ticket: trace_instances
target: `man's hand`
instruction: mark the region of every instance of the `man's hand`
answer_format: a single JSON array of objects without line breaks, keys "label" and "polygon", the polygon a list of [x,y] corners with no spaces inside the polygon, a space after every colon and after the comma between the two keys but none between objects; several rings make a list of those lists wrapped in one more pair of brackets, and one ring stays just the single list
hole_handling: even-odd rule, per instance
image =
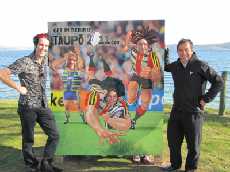
[{"label": "man's hand", "polygon": [[169,55],[169,48],[165,48],[164,51],[164,66],[168,66],[166,65],[170,64]]},{"label": "man's hand", "polygon": [[204,100],[200,100],[201,110],[204,110],[206,104]]},{"label": "man's hand", "polygon": [[169,58],[169,48],[165,48],[164,51],[164,59]]},{"label": "man's hand", "polygon": [[16,89],[20,94],[25,95],[27,94],[27,90],[26,87],[20,86],[21,85],[17,86],[17,89]]}]

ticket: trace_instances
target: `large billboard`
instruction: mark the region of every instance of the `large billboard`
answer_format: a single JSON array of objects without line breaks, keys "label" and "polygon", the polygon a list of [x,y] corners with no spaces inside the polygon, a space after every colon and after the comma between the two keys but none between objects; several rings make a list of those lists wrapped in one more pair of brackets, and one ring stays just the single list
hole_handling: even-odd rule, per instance
[{"label": "large billboard", "polygon": [[136,20],[132,21],[81,21],[49,22],[48,26],[51,43],[51,50],[49,54],[49,59],[53,61],[50,74],[51,82],[51,107],[55,115],[61,137],[57,152],[60,155],[124,155],[147,154],[160,154],[162,149],[162,131],[163,99],[163,54],[165,46],[164,41],[164,20]]}]

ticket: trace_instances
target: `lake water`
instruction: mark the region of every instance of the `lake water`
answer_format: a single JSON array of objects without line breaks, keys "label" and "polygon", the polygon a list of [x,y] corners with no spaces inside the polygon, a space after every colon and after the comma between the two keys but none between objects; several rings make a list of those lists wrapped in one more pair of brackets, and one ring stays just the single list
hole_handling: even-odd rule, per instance
[{"label": "lake water", "polygon": [[[200,58],[203,60],[207,62],[211,66],[220,74],[224,71],[228,71],[227,90],[226,104],[226,108],[230,109],[230,49],[223,49],[215,48],[217,49],[212,48],[212,49],[203,48],[199,46],[195,48],[195,50]],[[6,67],[7,66],[13,62],[18,58],[31,53],[31,50],[0,50],[0,68]],[[173,86],[173,82],[170,73],[165,72],[164,75],[165,82],[164,83],[164,101],[167,103],[172,103]],[[19,95],[16,91],[6,86],[0,82],[0,99],[17,99]],[[175,46],[170,46],[170,60],[173,61],[177,59],[176,48]],[[218,95],[213,102],[209,103],[208,106],[218,108],[219,106],[219,95]],[[18,82],[18,78],[15,75],[12,79]],[[50,90],[49,84],[47,84],[48,95],[50,95],[49,88]]]}]

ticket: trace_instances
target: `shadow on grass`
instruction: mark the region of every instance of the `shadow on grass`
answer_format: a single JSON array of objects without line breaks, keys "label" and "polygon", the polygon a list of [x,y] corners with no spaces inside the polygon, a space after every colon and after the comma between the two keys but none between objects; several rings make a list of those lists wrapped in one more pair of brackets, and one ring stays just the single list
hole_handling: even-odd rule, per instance
[{"label": "shadow on grass", "polygon": [[66,156],[64,157],[63,166],[65,170],[65,171],[72,172],[78,172],[83,171],[92,172],[109,172],[107,171],[116,172],[162,172],[161,168],[158,166],[154,165],[134,164],[126,157],[121,158],[114,156],[104,156],[106,157],[98,156]]},{"label": "shadow on grass", "polygon": [[[0,129],[6,129],[18,127],[21,127],[20,123],[16,124],[13,124],[5,126],[0,126]],[[0,119],[1,119],[1,118],[0,117]]]},{"label": "shadow on grass", "polygon": [[228,116],[221,116],[213,114],[207,114],[207,112],[204,116],[204,120],[208,122],[213,122],[220,123],[225,126],[230,126],[230,117]]},{"label": "shadow on grass", "polygon": [[[4,146],[0,146],[0,172],[25,172],[25,167],[21,150],[13,148],[13,147]],[[41,159],[42,157],[43,152],[44,148],[42,147],[35,147],[34,149],[35,155],[39,158],[37,159]]]},{"label": "shadow on grass", "polygon": [[[230,126],[230,116],[220,116],[216,114],[211,114],[205,113],[204,116],[204,121],[207,122],[212,122],[219,123],[225,126]],[[165,123],[167,124],[169,116],[169,113],[164,113],[163,117],[163,121],[164,125]]]},{"label": "shadow on grass", "polygon": [[19,118],[19,116],[8,114],[10,115],[6,114],[3,114],[5,115],[0,114],[0,120],[4,120],[8,119],[15,120],[13,119],[17,120],[21,120]]},{"label": "shadow on grass", "polygon": [[[15,132],[7,133],[0,134],[0,138],[4,137],[8,137],[11,138],[17,136],[21,136],[21,131],[13,131]],[[42,135],[45,133],[42,131],[36,131],[36,135]]]},{"label": "shadow on grass", "polygon": [[169,113],[164,113],[163,118],[162,116],[163,122],[163,124],[167,124],[169,117]]},{"label": "shadow on grass", "polygon": [[9,110],[7,111],[13,110],[17,110],[17,108],[16,107],[12,107],[7,106],[3,107],[0,107],[0,110]]},{"label": "shadow on grass", "polygon": [[[159,167],[152,165],[141,165],[133,164],[128,160],[123,158],[122,157],[123,161],[119,158],[115,157],[89,156],[65,156],[64,161],[62,162],[57,162],[56,160],[56,164],[60,167],[64,168],[64,171],[69,172],[82,172],[86,171],[91,172],[109,172],[107,171],[116,172],[136,172],[134,171],[143,172],[161,172],[163,171]],[[0,171],[3,172],[24,172],[25,168],[21,150],[16,149],[11,147],[4,146],[0,146],[0,150],[1,154],[0,159]],[[37,155],[41,160],[43,149],[43,147],[38,147],[34,148],[35,155]]]},{"label": "shadow on grass", "polygon": [[5,109],[0,108],[0,119],[4,119],[2,120],[7,119],[16,119],[14,120],[19,119],[19,115],[17,113],[17,109],[12,109],[12,110],[7,108]]},{"label": "shadow on grass", "polygon": [[[22,155],[21,150],[6,146],[0,146],[0,150],[1,154],[0,159],[0,171],[3,172],[23,172],[25,171],[25,167]],[[34,148],[35,152],[39,152],[40,157],[42,152],[43,148]]]},{"label": "shadow on grass", "polygon": [[0,171],[3,172],[23,172],[24,170],[24,164],[21,152],[22,151],[11,147],[4,146],[0,146],[0,150],[1,154],[0,159]]}]

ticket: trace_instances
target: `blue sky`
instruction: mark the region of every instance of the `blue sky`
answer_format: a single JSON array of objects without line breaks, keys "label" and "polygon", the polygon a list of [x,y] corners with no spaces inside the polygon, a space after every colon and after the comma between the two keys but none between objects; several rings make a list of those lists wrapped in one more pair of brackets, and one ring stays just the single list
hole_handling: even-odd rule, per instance
[{"label": "blue sky", "polygon": [[194,0],[157,0],[114,0],[116,1],[108,0],[67,0],[63,1],[53,0],[41,0],[37,1],[29,0],[8,0],[6,1],[1,1],[0,20],[1,24],[0,37],[0,46],[9,47],[32,47],[32,37],[37,33],[48,31],[47,22],[60,21],[96,20],[118,20],[151,19],[164,19],[166,22],[165,32],[166,44],[170,44],[177,43],[180,38],[191,38],[195,44],[208,44],[230,42],[230,26],[229,17],[230,13],[228,0],[212,0],[208,1]]}]

